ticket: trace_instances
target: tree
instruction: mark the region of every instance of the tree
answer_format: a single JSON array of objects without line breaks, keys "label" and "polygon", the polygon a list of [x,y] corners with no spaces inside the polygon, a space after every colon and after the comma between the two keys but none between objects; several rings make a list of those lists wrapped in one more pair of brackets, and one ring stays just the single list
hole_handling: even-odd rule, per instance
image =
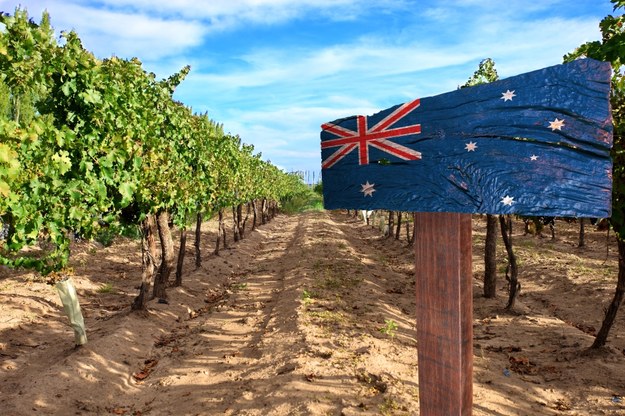
[{"label": "tree", "polygon": [[[600,28],[602,35],[602,40],[585,43],[571,53],[564,56],[564,61],[568,62],[581,57],[585,57],[610,62],[613,68],[611,100],[612,115],[614,128],[612,156],[613,162],[613,170],[612,215],[609,223],[616,233],[619,256],[619,265],[617,283],[613,299],[607,309],[600,329],[591,348],[598,348],[605,345],[609,332],[625,295],[625,77],[624,73],[625,65],[625,15],[621,14],[616,16],[608,15],[600,23]],[[614,11],[625,8],[625,0],[611,0],[614,6]]]}]

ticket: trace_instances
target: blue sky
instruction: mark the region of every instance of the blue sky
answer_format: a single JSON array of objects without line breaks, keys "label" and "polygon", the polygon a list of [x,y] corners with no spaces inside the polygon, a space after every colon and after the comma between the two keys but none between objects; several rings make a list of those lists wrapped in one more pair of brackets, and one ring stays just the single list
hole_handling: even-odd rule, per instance
[{"label": "blue sky", "polygon": [[114,55],[125,58],[138,57],[147,69],[163,79],[189,63],[192,71],[175,93],[175,98],[198,112],[207,112],[212,119],[223,124],[226,131],[239,135],[263,154],[263,158],[288,171],[303,170],[320,172],[319,130],[322,123],[354,114],[371,114],[393,105],[454,90],[471,76],[483,58],[493,58],[501,78],[561,63],[562,56],[584,42],[601,39],[598,24],[613,9],[609,0],[438,0],[62,0],[0,1],[0,10],[11,13],[20,4],[38,22],[44,8],[50,13],[53,27],[58,31],[74,29],[83,41],[84,47],[102,59]]}]

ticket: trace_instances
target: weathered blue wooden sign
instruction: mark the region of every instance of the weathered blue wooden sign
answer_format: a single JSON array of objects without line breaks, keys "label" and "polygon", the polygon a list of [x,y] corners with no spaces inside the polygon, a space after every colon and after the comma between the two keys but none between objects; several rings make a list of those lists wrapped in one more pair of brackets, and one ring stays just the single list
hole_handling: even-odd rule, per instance
[{"label": "weathered blue wooden sign", "polygon": [[354,116],[323,124],[321,135],[322,170],[324,204],[327,209],[348,208],[430,212],[486,213],[494,214],[515,213],[527,215],[609,217],[611,213],[611,171],[612,122],[609,102],[611,67],[608,63],[584,59],[531,72],[490,83],[416,100],[384,110],[371,116]]}]

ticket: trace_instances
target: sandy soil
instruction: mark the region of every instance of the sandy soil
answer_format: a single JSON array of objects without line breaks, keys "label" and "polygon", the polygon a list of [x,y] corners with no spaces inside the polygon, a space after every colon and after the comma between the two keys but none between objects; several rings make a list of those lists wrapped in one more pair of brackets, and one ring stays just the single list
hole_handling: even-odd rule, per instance
[{"label": "sandy soil", "polygon": [[[89,344],[77,349],[55,290],[30,273],[0,270],[0,415],[417,415],[419,401],[416,348],[413,255],[406,242],[383,238],[377,229],[343,213],[315,212],[292,216],[279,216],[217,256],[211,254],[216,224],[205,223],[203,267],[193,267],[193,236],[189,234],[186,274],[182,288],[169,288],[169,305],[150,301],[148,313],[132,313],[129,307],[140,281],[140,253],[137,241],[121,239],[106,249],[94,243],[77,243],[72,259],[77,287],[88,330]],[[506,294],[505,280],[500,276],[499,298],[490,301],[482,297],[484,220],[474,218],[474,415],[625,415],[625,323],[621,317],[614,326],[607,348],[588,352],[614,288],[617,266],[616,246],[603,232],[587,231],[587,248],[577,248],[577,225],[557,222],[557,240],[522,235],[522,227],[517,223],[513,239],[519,260],[522,289],[515,313],[505,312]],[[499,242],[501,270],[505,267],[503,245]]]}]

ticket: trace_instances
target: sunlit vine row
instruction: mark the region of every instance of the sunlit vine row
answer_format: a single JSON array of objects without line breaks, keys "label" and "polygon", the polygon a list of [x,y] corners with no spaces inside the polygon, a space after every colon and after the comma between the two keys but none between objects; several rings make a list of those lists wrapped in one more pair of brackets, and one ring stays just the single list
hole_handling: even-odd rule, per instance
[{"label": "sunlit vine row", "polygon": [[[69,259],[70,237],[77,234],[90,239],[101,227],[113,227],[123,223],[141,224],[148,216],[168,212],[175,224],[182,226],[197,212],[212,212],[258,198],[280,201],[306,188],[298,176],[283,172],[254,153],[252,146],[243,144],[238,136],[225,133],[222,126],[204,114],[196,114],[188,107],[172,98],[175,89],[190,71],[188,66],[165,80],[157,80],[154,74],[146,71],[138,59],[99,59],[84,48],[75,32],[63,32],[58,42],[46,14],[38,24],[29,19],[26,11],[18,8],[13,13],[0,16],[0,227],[3,231],[0,264],[33,268],[45,274],[65,268]],[[46,250],[23,250],[39,246]]]}]

